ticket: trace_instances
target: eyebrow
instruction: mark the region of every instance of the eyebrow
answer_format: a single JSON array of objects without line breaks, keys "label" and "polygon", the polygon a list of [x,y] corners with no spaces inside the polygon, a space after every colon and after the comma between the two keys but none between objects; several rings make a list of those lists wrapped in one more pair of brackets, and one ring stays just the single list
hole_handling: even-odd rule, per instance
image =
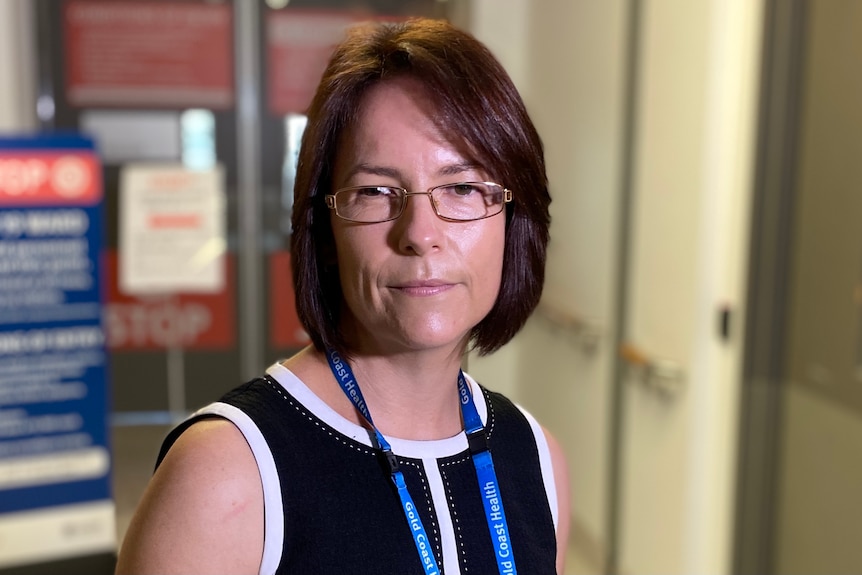
[{"label": "eyebrow", "polygon": [[382,166],[372,165],[364,163],[361,163],[354,166],[347,175],[347,180],[358,174],[374,175],[394,178],[395,179],[400,179],[401,175],[400,171],[394,168]]},{"label": "eyebrow", "polygon": [[[347,175],[347,180],[358,174],[363,174],[387,177],[400,180],[403,179],[402,173],[397,168],[360,163],[353,167]],[[472,162],[459,162],[459,163],[447,165],[438,170],[438,176],[444,176],[457,175],[468,171],[481,170],[482,168],[479,164]]]},{"label": "eyebrow", "polygon": [[444,166],[438,173],[441,175],[457,175],[465,172],[482,170],[482,166],[473,162],[462,162],[460,163]]}]

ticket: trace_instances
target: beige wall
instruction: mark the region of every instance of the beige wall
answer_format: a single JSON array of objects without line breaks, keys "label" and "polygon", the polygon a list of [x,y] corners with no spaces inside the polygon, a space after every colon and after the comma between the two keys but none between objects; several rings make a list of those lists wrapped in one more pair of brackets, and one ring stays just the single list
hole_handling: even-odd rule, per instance
[{"label": "beige wall", "polygon": [[0,134],[16,134],[35,130],[37,126],[34,103],[36,73],[35,66],[35,43],[32,8],[34,4],[28,0],[0,0],[0,88]]}]

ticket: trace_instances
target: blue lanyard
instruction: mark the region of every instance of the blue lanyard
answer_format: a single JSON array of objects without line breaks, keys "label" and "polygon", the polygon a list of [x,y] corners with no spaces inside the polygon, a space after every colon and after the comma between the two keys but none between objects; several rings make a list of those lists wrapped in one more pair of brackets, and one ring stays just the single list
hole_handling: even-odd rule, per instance
[{"label": "blue lanyard", "polygon": [[[463,373],[459,369],[458,382],[459,395],[469,448],[475,468],[485,510],[487,523],[494,548],[500,575],[517,575],[510,537],[491,454],[488,447],[482,423]],[[330,349],[327,353],[327,358],[333,374],[344,392],[372,427],[379,447],[383,452],[389,465],[392,479],[396,487],[421,560],[427,575],[439,575],[439,569],[424,527],[391,447],[375,426],[352,370],[336,351]]]}]

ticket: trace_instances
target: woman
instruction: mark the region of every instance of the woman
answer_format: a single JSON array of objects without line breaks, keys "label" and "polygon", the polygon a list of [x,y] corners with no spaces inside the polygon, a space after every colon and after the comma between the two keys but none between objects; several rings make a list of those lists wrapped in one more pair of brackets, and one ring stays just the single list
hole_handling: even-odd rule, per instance
[{"label": "woman", "polygon": [[128,531],[118,564],[118,573],[356,573],[404,575],[426,573],[562,573],[568,518],[566,467],[559,446],[530,416],[461,373],[460,366],[469,346],[487,354],[506,344],[522,326],[540,298],[549,225],[547,186],[541,142],[511,81],[491,54],[472,37],[440,21],[416,20],[405,23],[367,26],[353,30],[334,53],[311,106],[298,163],[292,245],[298,313],[314,344],[194,415],[167,438],[155,473]]}]

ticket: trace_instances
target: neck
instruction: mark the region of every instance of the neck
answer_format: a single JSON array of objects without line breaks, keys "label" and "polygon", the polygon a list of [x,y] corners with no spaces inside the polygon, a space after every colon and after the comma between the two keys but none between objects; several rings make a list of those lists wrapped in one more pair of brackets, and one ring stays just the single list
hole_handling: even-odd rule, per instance
[{"label": "neck", "polygon": [[386,356],[364,355],[358,354],[351,360],[350,364],[376,426],[383,434],[408,439],[440,439],[456,435],[462,428],[460,405],[457,386],[457,378],[461,360],[460,355],[424,352]]}]

